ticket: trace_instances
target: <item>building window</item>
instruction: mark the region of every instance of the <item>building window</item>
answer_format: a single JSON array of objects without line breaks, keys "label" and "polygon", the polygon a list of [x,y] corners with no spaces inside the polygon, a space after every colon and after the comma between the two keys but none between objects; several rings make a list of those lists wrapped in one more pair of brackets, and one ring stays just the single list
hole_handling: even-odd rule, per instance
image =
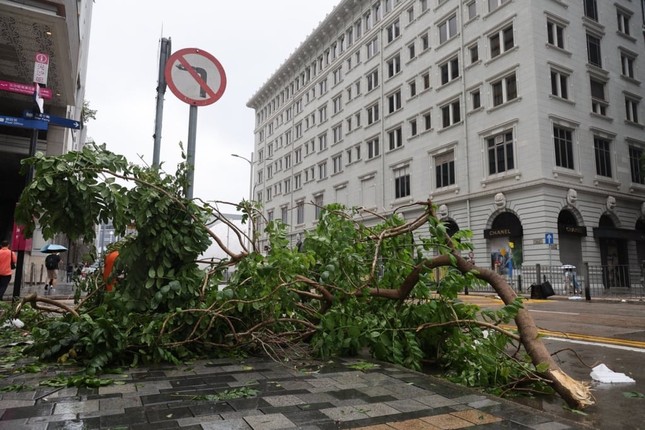
[{"label": "building window", "polygon": [[408,52],[409,60],[416,58],[416,51],[415,44],[413,41],[412,43],[408,45]]},{"label": "building window", "polygon": [[398,54],[393,57],[387,61],[388,77],[389,78],[391,78],[397,74],[401,71],[401,64],[400,55]]},{"label": "building window", "polygon": [[332,128],[333,139],[333,143],[335,144],[341,142],[343,138],[342,131],[342,126],[343,125],[339,124]]},{"label": "building window", "polygon": [[399,21],[398,19],[388,26],[386,31],[387,35],[387,42],[390,43],[400,36],[400,26]]},{"label": "building window", "polygon": [[402,104],[401,99],[401,91],[399,90],[387,96],[388,104],[388,112],[389,114],[393,113],[398,110],[401,109]]},{"label": "building window", "polygon": [[511,0],[488,0],[488,4],[489,12],[493,12],[493,11],[501,6],[506,3],[510,1]]},{"label": "building window", "polygon": [[635,58],[631,55],[621,51],[621,72],[623,76],[629,78],[634,79],[634,68]]},{"label": "building window", "polygon": [[295,164],[298,164],[302,162],[302,148],[298,148],[294,151],[295,157]]},{"label": "building window", "polygon": [[[319,84],[319,92],[321,95],[326,93],[327,91],[327,79],[323,79]],[[315,95],[314,96],[315,98]]]},{"label": "building window", "polygon": [[428,131],[432,129],[432,118],[431,111],[427,111],[429,112],[425,112],[422,116],[424,125],[424,131]]},{"label": "building window", "polygon": [[274,219],[274,212],[273,210],[269,210],[267,213],[267,218],[268,222],[272,222]]},{"label": "building window", "polygon": [[380,119],[379,112],[379,105],[380,104],[376,103],[366,108],[367,116],[367,124],[370,125],[376,122]]},{"label": "building window", "polygon": [[333,104],[333,113],[335,114],[339,113],[342,109],[342,96],[340,95],[336,97],[335,97],[332,102]]},{"label": "building window", "polygon": [[547,40],[548,44],[559,48],[564,50],[564,27],[558,23],[548,20],[547,23]]},{"label": "building window", "polygon": [[591,96],[592,100],[592,109],[593,113],[604,116],[608,115],[607,114],[607,108],[608,104],[606,100],[605,93],[605,83],[592,77],[590,79]]},{"label": "building window", "polygon": [[333,85],[336,85],[341,82],[342,78],[342,71],[341,67],[339,67],[334,70],[332,75],[333,77]]},{"label": "building window", "polygon": [[601,137],[595,136],[594,139],[594,148],[596,168],[596,174],[600,176],[608,177],[612,177],[611,159],[610,146],[610,141]]},{"label": "building window", "polygon": [[457,34],[457,19],[456,15],[452,15],[451,17],[439,24],[439,35],[440,43],[443,43],[453,37]]},{"label": "building window", "polygon": [[455,184],[455,173],[454,152],[450,151],[449,153],[444,154],[434,157],[436,176],[436,188],[440,188],[449,186]]},{"label": "building window", "polygon": [[597,7],[596,0],[584,0],[584,15],[588,18],[595,21],[598,21],[598,12]]},{"label": "building window", "polygon": [[442,124],[444,128],[448,127],[457,123],[461,121],[460,114],[460,103],[458,99],[441,107],[442,117]]},{"label": "building window", "polygon": [[430,74],[429,72],[425,72],[422,76],[423,86],[423,90],[427,90],[430,89]]},{"label": "building window", "polygon": [[414,137],[415,136],[418,134],[417,121],[416,119],[411,119],[410,121],[409,119],[410,135],[410,136]]},{"label": "building window", "polygon": [[327,120],[327,105],[323,106],[318,110],[319,114],[319,123],[322,123]]},{"label": "building window", "polygon": [[481,96],[480,89],[478,88],[470,92],[471,106],[472,110],[475,110],[481,107]]},{"label": "building window", "polygon": [[473,0],[466,5],[467,11],[468,20],[470,20],[474,19],[477,15],[477,13],[476,2]]},{"label": "building window", "polygon": [[556,166],[569,169],[574,169],[573,147],[572,130],[555,125],[554,124],[553,129],[554,146],[555,150]]},{"label": "building window", "polygon": [[416,81],[414,80],[409,82],[408,81],[408,85],[410,97],[411,98],[415,96],[416,96],[417,92]]},{"label": "building window", "polygon": [[318,176],[319,180],[322,180],[326,178],[327,176],[327,163],[326,161],[319,164],[318,165]]},{"label": "building window", "polygon": [[303,224],[304,222],[304,201],[300,201],[296,203],[296,220],[297,224]]},{"label": "building window", "polygon": [[429,35],[426,33],[420,36],[421,44],[422,51],[425,51],[429,49],[430,47],[429,39]]},{"label": "building window", "polygon": [[641,148],[630,146],[629,149],[630,164],[631,174],[631,182],[639,184],[645,184],[645,175],[642,168],[642,163],[643,151]]},{"label": "building window", "polygon": [[588,61],[591,64],[601,68],[602,66],[601,47],[601,43],[600,38],[597,37],[588,33],[586,34]]},{"label": "building window", "polygon": [[410,23],[414,21],[415,17],[414,11],[414,7],[410,7],[407,11],[408,18],[408,22]]},{"label": "building window", "polygon": [[390,151],[398,148],[403,146],[402,130],[401,126],[387,132],[389,148]]},{"label": "building window", "polygon": [[281,207],[281,219],[282,223],[287,224],[288,222],[288,209],[286,206],[282,206],[284,207]]},{"label": "building window", "polygon": [[442,85],[443,85],[459,77],[459,64],[458,57],[454,57],[445,63],[440,66],[441,76],[441,81]]},{"label": "building window", "polygon": [[327,135],[326,133],[319,136],[318,135],[319,147],[319,151],[322,151],[327,149]]},{"label": "building window", "polygon": [[405,197],[410,196],[411,192],[410,187],[410,179],[409,166],[405,166],[405,167],[394,169],[395,187],[395,197],[396,199]]},{"label": "building window", "polygon": [[366,77],[367,83],[367,91],[371,91],[377,87],[378,87],[379,83],[378,74],[378,69],[371,71]]},{"label": "building window", "polygon": [[367,141],[367,151],[368,159],[372,159],[379,156],[380,154],[380,144],[379,139],[380,138],[376,137]]},{"label": "building window", "polygon": [[493,175],[514,169],[513,131],[507,131],[486,139],[488,155],[489,175]]},{"label": "building window", "polygon": [[491,82],[491,86],[493,97],[493,106],[498,106],[502,104],[517,98],[517,94],[516,77],[514,73],[492,83]]},{"label": "building window", "polygon": [[370,41],[366,44],[367,58],[369,59],[371,58],[379,52],[378,38],[376,37]]},{"label": "building window", "polygon": [[468,47],[468,50],[470,58],[470,64],[473,64],[479,61],[479,56],[478,45],[479,44],[475,43]]},{"label": "building window", "polygon": [[314,198],[315,210],[315,217],[316,219],[320,219],[320,218],[324,204],[323,196],[321,193],[320,195],[316,195]]},{"label": "building window", "polygon": [[514,47],[514,41],[513,26],[512,24],[489,36],[491,58],[494,58],[509,50]]},{"label": "building window", "polygon": [[558,70],[552,69],[551,72],[551,94],[554,96],[559,97],[564,99],[568,99],[568,74]]},{"label": "building window", "polygon": [[420,0],[421,11],[422,13],[426,11],[428,8],[428,1],[426,0]]},{"label": "building window", "polygon": [[638,112],[639,102],[633,98],[625,96],[625,100],[626,120],[633,123],[638,123],[639,121]]},{"label": "building window", "polygon": [[622,9],[617,9],[617,23],[619,32],[625,35],[630,35],[630,15]]},{"label": "building window", "polygon": [[294,176],[294,188],[297,190],[301,189],[302,185],[302,175],[299,173]]},{"label": "building window", "polygon": [[342,154],[339,154],[333,157],[332,158],[333,170],[333,174],[336,174],[342,171]]}]

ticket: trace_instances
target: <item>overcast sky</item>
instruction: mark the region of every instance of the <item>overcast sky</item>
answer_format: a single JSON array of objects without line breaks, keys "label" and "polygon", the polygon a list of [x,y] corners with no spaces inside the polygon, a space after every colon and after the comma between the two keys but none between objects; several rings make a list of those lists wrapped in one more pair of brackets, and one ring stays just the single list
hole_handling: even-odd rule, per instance
[{"label": "overcast sky", "polygon": [[[245,105],[260,87],[341,0],[253,0],[231,1],[195,0],[155,0],[143,1],[121,0],[96,0],[93,11],[86,95],[92,109],[97,110],[97,119],[88,123],[88,137],[99,143],[106,143],[109,150],[126,156],[130,161],[140,163],[140,154],[146,163],[152,164],[153,142],[159,58],[159,41],[163,36],[172,40],[172,53],[184,48],[199,48],[213,55],[224,67],[227,77],[227,88],[221,99],[212,105],[198,108],[194,196],[207,200],[221,200],[236,203],[249,196],[249,163],[229,155],[235,153],[250,159],[253,148],[254,113]],[[167,172],[174,172],[180,157],[179,141],[187,144],[189,105],[181,101],[168,89],[165,96],[162,136],[161,160]],[[223,212],[231,212],[222,206]]]}]

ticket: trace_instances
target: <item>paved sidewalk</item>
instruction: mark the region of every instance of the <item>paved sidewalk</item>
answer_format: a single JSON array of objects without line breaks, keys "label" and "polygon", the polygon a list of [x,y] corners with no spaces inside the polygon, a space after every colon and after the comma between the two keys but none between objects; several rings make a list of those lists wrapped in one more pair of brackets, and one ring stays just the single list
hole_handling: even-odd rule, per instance
[{"label": "paved sidewalk", "polygon": [[[192,364],[131,369],[120,375],[110,375],[119,383],[101,388],[67,388],[59,389],[37,385],[42,381],[60,374],[63,368],[54,366],[51,370],[35,374],[25,373],[12,375],[0,380],[0,388],[15,384],[25,384],[26,390],[17,392],[0,392],[0,427],[4,430],[33,429],[215,429],[249,429],[260,430],[283,429],[368,429],[372,430],[411,429],[522,429],[553,430],[579,428],[577,424],[516,404],[448,383],[437,378],[388,364],[381,364],[367,370],[355,370],[352,365],[363,361],[342,359],[317,365],[311,364],[298,369],[268,360],[248,359],[242,362],[230,359],[198,361]],[[223,400],[214,400],[236,389],[254,397]]]}]

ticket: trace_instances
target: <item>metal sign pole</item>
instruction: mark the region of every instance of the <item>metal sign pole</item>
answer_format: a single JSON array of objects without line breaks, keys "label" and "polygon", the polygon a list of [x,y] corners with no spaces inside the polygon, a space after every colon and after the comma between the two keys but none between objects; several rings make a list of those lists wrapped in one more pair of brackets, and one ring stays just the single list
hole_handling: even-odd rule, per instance
[{"label": "metal sign pole", "polygon": [[186,194],[188,199],[193,199],[194,183],[195,157],[196,145],[197,112],[197,106],[191,104],[189,114],[189,124],[188,137],[187,154],[188,176],[188,188]]},{"label": "metal sign pole", "polygon": [[166,90],[167,84],[165,77],[165,72],[166,64],[171,52],[171,42],[170,38],[162,38],[160,51],[159,70],[157,93],[156,111],[154,139],[153,156],[153,167],[158,168],[160,164],[160,155],[161,135],[163,116],[164,95]]}]

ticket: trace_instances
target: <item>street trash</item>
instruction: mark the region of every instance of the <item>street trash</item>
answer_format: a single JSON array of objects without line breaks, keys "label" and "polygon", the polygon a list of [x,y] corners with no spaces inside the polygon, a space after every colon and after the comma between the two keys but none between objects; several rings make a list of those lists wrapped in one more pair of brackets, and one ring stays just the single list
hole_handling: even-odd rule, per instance
[{"label": "street trash", "polygon": [[627,376],[623,373],[618,373],[611,370],[604,364],[601,364],[594,367],[590,375],[593,379],[602,383],[634,383],[635,380]]},{"label": "street trash", "polygon": [[583,300],[583,297],[579,295],[574,295],[576,296],[572,296],[568,297],[568,300]]},{"label": "street trash", "polygon": [[26,325],[21,320],[16,318],[16,319],[7,320],[2,326],[1,328],[5,328],[13,326],[17,328],[22,328]]}]

